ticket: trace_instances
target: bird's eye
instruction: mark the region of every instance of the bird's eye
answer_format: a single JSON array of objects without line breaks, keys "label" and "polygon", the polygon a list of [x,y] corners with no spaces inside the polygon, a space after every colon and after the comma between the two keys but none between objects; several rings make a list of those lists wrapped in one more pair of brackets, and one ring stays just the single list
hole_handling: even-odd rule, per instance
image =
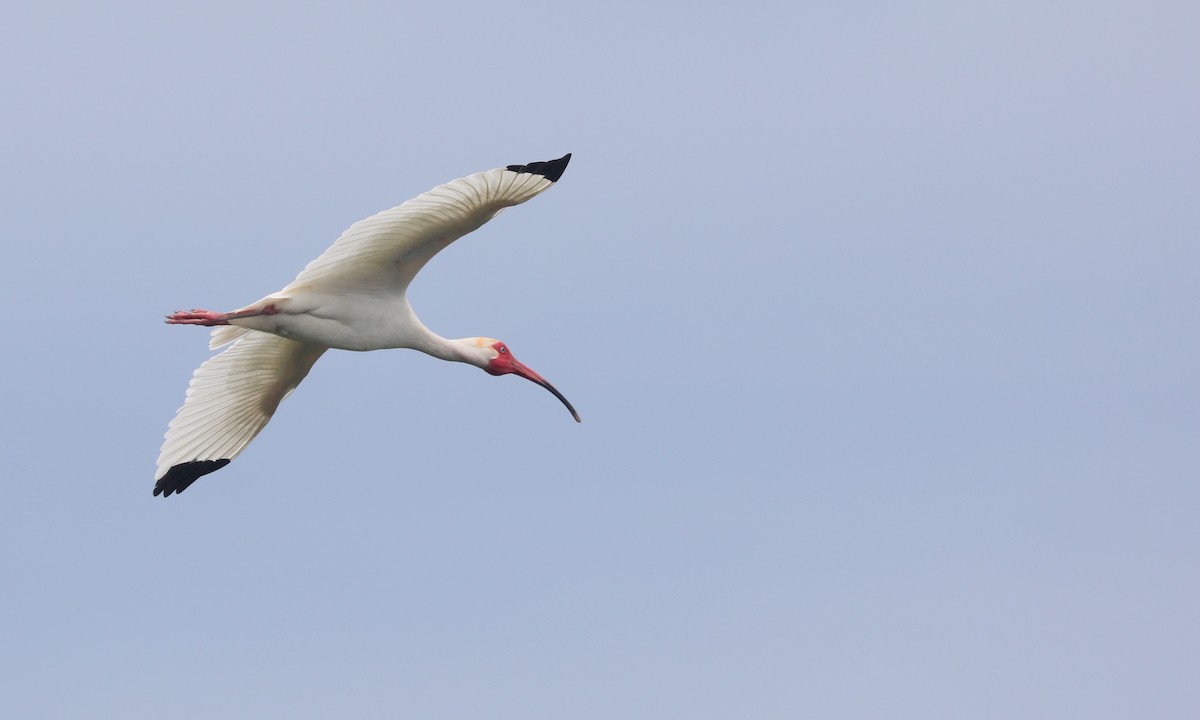
[{"label": "bird's eye", "polygon": [[503,345],[499,345],[499,352],[503,354],[507,353],[508,351],[507,347]]}]

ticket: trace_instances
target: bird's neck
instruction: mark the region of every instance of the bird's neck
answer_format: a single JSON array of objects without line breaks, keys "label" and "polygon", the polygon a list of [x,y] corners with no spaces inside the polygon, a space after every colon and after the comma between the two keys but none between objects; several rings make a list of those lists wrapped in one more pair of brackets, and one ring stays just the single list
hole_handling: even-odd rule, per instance
[{"label": "bird's neck", "polygon": [[459,362],[480,366],[479,351],[476,347],[476,338],[448,339],[427,330],[413,347],[418,350],[439,359],[448,361]]},{"label": "bird's neck", "polygon": [[406,300],[402,300],[402,304],[393,315],[394,331],[397,341],[392,347],[403,347],[417,350],[442,360],[477,364],[470,352],[473,348],[467,340],[454,340],[445,338],[430,330],[422,323]]}]

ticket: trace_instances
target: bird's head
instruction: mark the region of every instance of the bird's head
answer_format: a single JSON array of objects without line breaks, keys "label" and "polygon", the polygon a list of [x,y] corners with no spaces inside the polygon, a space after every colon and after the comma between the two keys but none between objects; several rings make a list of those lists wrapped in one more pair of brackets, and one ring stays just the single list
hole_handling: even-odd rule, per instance
[{"label": "bird's head", "polygon": [[577,422],[581,422],[581,418],[570,403],[555,387],[536,372],[515,358],[504,342],[492,338],[473,338],[469,341],[474,347],[470,361],[492,375],[497,376],[509,374],[515,374],[533,382],[547,389],[564,404]]}]

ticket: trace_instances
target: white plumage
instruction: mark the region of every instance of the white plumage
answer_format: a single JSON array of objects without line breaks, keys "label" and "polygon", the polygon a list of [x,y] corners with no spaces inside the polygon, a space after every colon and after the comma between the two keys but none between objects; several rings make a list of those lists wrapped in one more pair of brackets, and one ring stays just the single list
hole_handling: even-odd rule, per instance
[{"label": "white plumage", "polygon": [[579,419],[572,406],[550,383],[514,358],[503,342],[481,337],[449,340],[425,329],[407,301],[406,291],[413,278],[434,255],[456,239],[480,227],[506,207],[525,202],[555,184],[570,160],[570,154],[557,160],[493,169],[443,184],[400,205],[353,224],[284,289],[228,314],[196,309],[167,316],[167,323],[214,326],[210,347],[232,346],[204,363],[193,375],[184,404],[169,425],[159,456],[154,495],[180,493],[199,477],[222,467],[236,457],[268,422],[281,401],[297,387],[320,356],[329,348],[363,351],[388,348],[413,348],[442,359],[473,364],[495,375],[515,373],[547,388]]}]

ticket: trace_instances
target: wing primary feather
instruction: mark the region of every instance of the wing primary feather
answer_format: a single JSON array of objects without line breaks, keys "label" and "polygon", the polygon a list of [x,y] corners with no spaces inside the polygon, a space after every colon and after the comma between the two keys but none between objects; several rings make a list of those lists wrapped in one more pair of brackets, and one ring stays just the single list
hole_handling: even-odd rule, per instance
[{"label": "wing primary feather", "polygon": [[230,459],[220,459],[218,460],[194,461],[179,464],[171,467],[167,473],[157,481],[153,493],[154,497],[161,495],[168,497],[173,494],[181,493],[189,487],[196,479],[221,468],[229,463]]},{"label": "wing primary feather", "polygon": [[520,173],[530,173],[540,175],[553,182],[557,182],[564,172],[571,158],[571,152],[556,160],[536,162],[530,163],[526,165],[510,165],[505,168],[508,170]]}]

